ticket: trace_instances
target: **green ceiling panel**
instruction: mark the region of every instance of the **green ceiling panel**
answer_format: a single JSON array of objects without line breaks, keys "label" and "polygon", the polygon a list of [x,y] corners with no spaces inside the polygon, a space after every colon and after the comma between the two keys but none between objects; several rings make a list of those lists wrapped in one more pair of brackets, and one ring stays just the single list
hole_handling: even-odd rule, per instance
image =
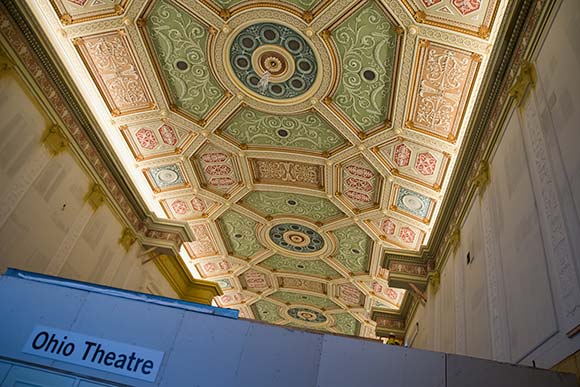
[{"label": "green ceiling panel", "polygon": [[314,222],[344,215],[337,207],[328,200],[307,195],[279,192],[269,192],[253,191],[242,200],[248,207],[263,215],[293,215],[307,218]]},{"label": "green ceiling panel", "polygon": [[296,6],[301,9],[305,10],[309,10],[313,8],[314,6],[319,0],[287,0],[285,1]]},{"label": "green ceiling panel", "polygon": [[[294,5],[303,10],[309,10],[320,0],[286,0],[287,3]],[[229,8],[244,2],[248,0],[213,0],[216,4],[223,8]],[[281,1],[277,0],[275,1]]]},{"label": "green ceiling panel", "polygon": [[232,7],[245,1],[248,1],[246,0],[214,0],[214,3],[225,9]]},{"label": "green ceiling panel", "polygon": [[272,256],[260,263],[260,266],[270,269],[274,269],[280,272],[310,275],[323,278],[336,279],[341,278],[341,275],[330,266],[321,260],[304,260],[291,258],[276,254]]},{"label": "green ceiling panel", "polygon": [[254,255],[259,251],[263,249],[262,245],[257,240],[255,235],[257,223],[249,218],[233,211],[228,211],[220,217],[220,223],[224,232],[224,237],[232,251],[237,256],[249,258]]},{"label": "green ceiling panel", "polygon": [[239,111],[223,130],[224,134],[241,144],[257,147],[284,148],[295,150],[303,150],[309,152],[329,152],[348,143],[340,134],[316,113],[312,112],[307,112],[294,115],[278,115],[261,112],[247,107]]},{"label": "green ceiling panel", "polygon": [[147,29],[163,74],[167,82],[171,98],[177,107],[190,114],[196,119],[201,119],[224,97],[224,93],[211,73],[208,61],[207,51],[209,32],[206,26],[184,11],[172,5],[167,1],[161,0],[155,4],[147,21]]},{"label": "green ceiling panel", "polygon": [[338,241],[338,254],[336,255],[336,259],[349,270],[356,274],[360,274],[368,272],[370,255],[372,246],[372,241],[364,231],[356,225],[352,225],[344,228],[339,229],[333,232]]},{"label": "green ceiling panel", "polygon": [[302,325],[298,323],[288,323],[290,324],[286,324],[283,326],[290,328],[294,328],[304,330],[318,331],[323,333],[330,332],[324,327],[317,327],[317,326],[305,323],[306,324]]},{"label": "green ceiling panel", "polygon": [[260,300],[252,305],[252,309],[256,317],[261,320],[271,323],[275,323],[283,320],[283,319],[279,312],[280,307],[276,304],[272,302],[265,300]]},{"label": "green ceiling panel", "polygon": [[320,297],[302,293],[298,293],[286,291],[278,291],[274,293],[269,297],[285,303],[293,304],[309,305],[320,309],[331,310],[341,308],[327,297]]},{"label": "green ceiling panel", "polygon": [[387,117],[388,102],[392,91],[397,36],[395,32],[395,27],[377,3],[371,1],[344,21],[332,34],[332,38],[337,48],[342,70],[338,87],[333,97],[333,101],[361,130],[366,132],[383,123]]},{"label": "green ceiling panel", "polygon": [[360,324],[358,320],[348,313],[337,314],[333,315],[335,322],[335,328],[341,333],[347,335],[358,335],[360,328]]}]

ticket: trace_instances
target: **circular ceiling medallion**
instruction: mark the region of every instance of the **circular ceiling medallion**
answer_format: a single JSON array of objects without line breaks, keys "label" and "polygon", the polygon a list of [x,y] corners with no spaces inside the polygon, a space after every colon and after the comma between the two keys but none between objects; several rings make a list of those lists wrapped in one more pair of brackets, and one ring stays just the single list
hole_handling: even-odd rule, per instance
[{"label": "circular ceiling medallion", "polygon": [[405,206],[412,210],[416,210],[415,211],[419,210],[423,207],[423,203],[419,199],[414,196],[410,195],[406,195],[404,196],[403,196],[402,200]]},{"label": "circular ceiling medallion", "polygon": [[160,181],[164,183],[169,184],[173,183],[177,181],[179,177],[177,173],[171,170],[165,169],[158,172],[157,177]]},{"label": "circular ceiling medallion", "polygon": [[276,245],[286,250],[296,253],[313,253],[322,249],[325,243],[323,238],[320,234],[308,227],[303,225],[290,223],[283,223],[275,226],[270,229],[269,236],[272,242]]},{"label": "circular ceiling medallion", "polygon": [[304,322],[317,324],[321,324],[327,322],[327,317],[321,313],[312,309],[303,307],[292,307],[287,310],[287,314],[294,319]]},{"label": "circular ceiling medallion", "polygon": [[241,84],[255,94],[278,100],[283,100],[298,97],[310,90],[316,81],[318,64],[313,50],[306,40],[290,27],[272,23],[257,23],[247,27],[236,35],[230,47],[230,64],[235,76]]}]

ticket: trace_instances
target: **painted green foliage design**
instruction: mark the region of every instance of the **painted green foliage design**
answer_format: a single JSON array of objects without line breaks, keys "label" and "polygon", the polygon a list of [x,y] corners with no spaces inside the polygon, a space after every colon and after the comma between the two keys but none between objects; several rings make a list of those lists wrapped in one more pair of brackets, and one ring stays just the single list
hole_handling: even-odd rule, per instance
[{"label": "painted green foliage design", "polygon": [[170,92],[176,106],[191,114],[197,119],[203,118],[223,97],[224,93],[211,73],[207,57],[208,29],[189,14],[175,7],[165,0],[160,0],[155,5],[147,22],[147,29],[155,50],[162,71],[167,81]]},{"label": "painted green foliage design", "polygon": [[344,228],[339,229],[333,232],[338,241],[338,251],[336,258],[340,263],[353,273],[360,274],[368,272],[370,254],[372,246],[372,241],[365,232],[356,225],[352,225]]},{"label": "painted green foliage design", "polygon": [[263,215],[291,215],[304,217],[310,219],[314,222],[344,215],[337,207],[328,200],[307,195],[278,192],[266,192],[254,191],[247,195],[243,200],[246,205],[257,212]]},{"label": "painted green foliage design", "polygon": [[360,324],[358,320],[348,313],[337,314],[333,315],[335,322],[335,329],[343,334],[350,335],[358,335],[360,328]]},{"label": "painted green foliage design", "polygon": [[257,318],[270,323],[274,323],[278,322],[283,319],[279,312],[280,307],[276,304],[272,302],[265,300],[260,300],[252,305],[252,309],[254,313]]},{"label": "painted green foliage design", "polygon": [[[320,0],[285,0],[285,2],[294,5],[303,10],[309,10]],[[248,0],[213,0],[216,4],[223,8],[229,8],[244,2]],[[279,1],[281,0],[276,0]]]},{"label": "painted green foliage design", "polygon": [[238,112],[222,131],[243,145],[281,147],[322,153],[331,151],[345,144],[346,140],[324,120],[317,113],[309,112],[285,116],[266,113],[249,108],[244,108]]},{"label": "painted green foliage design", "polygon": [[291,258],[276,254],[261,262],[260,265],[269,269],[275,269],[280,272],[304,274],[324,278],[336,279],[341,278],[341,275],[330,266],[321,260],[304,260]]},{"label": "painted green foliage design", "polygon": [[386,118],[388,102],[394,80],[392,78],[397,37],[395,32],[395,28],[377,3],[371,1],[348,18],[331,34],[338,51],[342,70],[338,87],[333,98],[334,103],[356,124],[364,131],[368,131],[384,122]]},{"label": "painted green foliage design", "polygon": [[309,305],[321,309],[332,310],[341,308],[333,302],[328,298],[324,297],[320,297],[307,294],[291,292],[287,291],[278,291],[270,296],[272,298],[282,302],[292,304],[298,304]]},{"label": "painted green foliage design", "polygon": [[220,217],[220,222],[224,232],[225,239],[234,254],[241,257],[251,257],[263,248],[256,238],[255,234],[257,225],[256,222],[234,211],[228,211]]}]

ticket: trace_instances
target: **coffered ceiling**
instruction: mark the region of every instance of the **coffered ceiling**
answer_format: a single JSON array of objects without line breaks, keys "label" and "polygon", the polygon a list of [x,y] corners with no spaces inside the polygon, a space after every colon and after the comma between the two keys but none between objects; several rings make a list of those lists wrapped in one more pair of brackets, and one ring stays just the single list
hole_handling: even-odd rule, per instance
[{"label": "coffered ceiling", "polygon": [[[385,252],[418,253],[429,241],[459,153],[507,2],[496,0],[298,0],[276,1],[202,0],[28,0],[30,6],[70,76],[100,125],[99,131],[106,139],[136,191],[157,222],[187,224],[190,241],[184,243],[181,258],[193,277],[218,281],[225,294],[215,300],[217,305],[240,310],[242,316],[274,323],[374,338],[377,328],[398,330],[397,324],[383,316],[399,312],[410,292],[389,285],[391,267],[383,268]],[[412,273],[423,268],[399,264],[398,269]]]}]

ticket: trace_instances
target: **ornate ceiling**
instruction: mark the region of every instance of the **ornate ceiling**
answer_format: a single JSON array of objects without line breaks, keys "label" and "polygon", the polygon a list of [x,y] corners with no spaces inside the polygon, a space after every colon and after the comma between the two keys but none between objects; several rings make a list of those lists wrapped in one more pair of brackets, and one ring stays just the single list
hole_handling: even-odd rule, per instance
[{"label": "ornate ceiling", "polygon": [[[428,244],[453,172],[507,2],[496,0],[295,0],[278,1],[213,0],[29,0],[30,6],[93,114],[120,164],[157,222],[187,224],[190,241],[185,242],[180,256],[193,277],[218,281],[225,294],[214,301],[220,306],[240,309],[241,316],[289,326],[296,326],[374,338],[377,328],[397,330],[399,326],[386,316],[398,313],[410,297],[408,290],[388,286],[393,267],[383,268],[385,253],[416,254]],[[423,267],[399,263],[397,271],[425,275]]]}]

